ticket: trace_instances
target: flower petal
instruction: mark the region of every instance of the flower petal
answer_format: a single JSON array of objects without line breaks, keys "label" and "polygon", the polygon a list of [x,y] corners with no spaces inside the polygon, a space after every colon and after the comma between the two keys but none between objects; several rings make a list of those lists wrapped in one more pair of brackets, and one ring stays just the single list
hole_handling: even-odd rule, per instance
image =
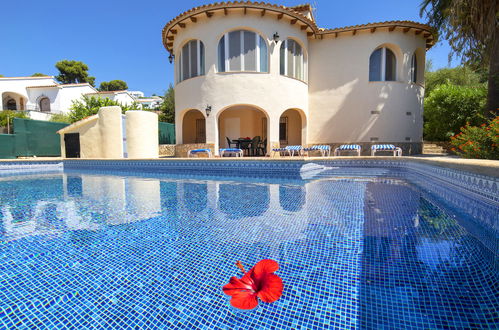
[{"label": "flower petal", "polygon": [[251,279],[247,278],[244,278],[247,276],[245,276],[241,279],[236,278],[238,277],[231,277],[229,283],[222,287],[225,294],[233,296],[235,294],[239,292],[254,292]]},{"label": "flower petal", "polygon": [[250,273],[251,272],[257,277],[261,276],[261,274],[266,273],[272,273],[278,270],[279,266],[277,262],[273,260],[269,259],[264,259],[260,261],[251,269]]},{"label": "flower petal", "polygon": [[241,309],[252,309],[258,306],[257,294],[246,292],[238,292],[231,296],[232,297],[230,301],[231,305],[234,307]]},{"label": "flower petal", "polygon": [[258,293],[258,297],[263,301],[269,303],[273,302],[277,300],[281,297],[284,285],[282,279],[278,275],[272,274],[268,274],[261,277],[260,290]]}]

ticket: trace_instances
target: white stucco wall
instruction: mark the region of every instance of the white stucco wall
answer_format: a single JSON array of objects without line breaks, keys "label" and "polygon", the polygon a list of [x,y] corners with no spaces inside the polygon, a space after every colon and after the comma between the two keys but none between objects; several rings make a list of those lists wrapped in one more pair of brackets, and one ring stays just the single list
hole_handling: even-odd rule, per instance
[{"label": "white stucco wall", "polygon": [[159,148],[158,114],[151,112],[150,111],[138,111],[128,111],[125,113],[126,119],[126,133],[128,158],[158,158]]},{"label": "white stucco wall", "polygon": [[[206,143],[222,146],[226,144],[223,130],[219,129],[220,113],[235,106],[253,107],[265,113],[268,119],[269,146],[279,145],[279,117],[288,109],[298,109],[302,119],[301,144],[364,142],[422,142],[424,75],[426,41],[423,32],[415,33],[416,29],[409,30],[393,25],[392,32],[386,27],[337,33],[322,34],[318,37],[307,38],[306,32],[284,19],[279,21],[275,15],[260,16],[260,12],[245,15],[240,11],[224,15],[223,11],[216,11],[210,19],[202,15],[196,16],[197,22],[181,28],[177,25],[173,46],[175,57],[175,81],[176,133],[177,143],[183,143],[183,133],[183,124],[184,115],[191,109],[200,110],[206,120]],[[240,29],[258,32],[267,42],[269,54],[269,73],[247,72],[217,72],[218,54],[218,43],[224,33]],[[287,38],[295,39],[303,46],[308,67],[306,71],[308,83],[280,75],[280,45]],[[184,44],[193,39],[203,41],[205,53],[205,74],[178,82],[178,76],[180,52]],[[386,46],[395,53],[397,60],[397,81],[369,82],[369,59],[372,52],[379,46]],[[418,62],[418,83],[410,82],[411,57],[416,51]],[[292,143],[300,141],[293,127],[300,123],[292,122],[288,129],[293,130]],[[271,38],[275,32],[279,33],[280,38],[277,44]],[[204,109],[211,105],[211,114],[207,117]]]},{"label": "white stucco wall", "polygon": [[[205,75],[188,79],[176,84],[175,88],[176,124],[177,143],[182,143],[182,116],[190,109],[199,109],[205,116],[205,109],[207,105],[212,105],[212,111],[206,122],[206,142],[219,146],[218,118],[221,111],[236,105],[245,105],[252,106],[265,112],[269,118],[269,142],[278,143],[278,125],[280,115],[289,108],[298,108],[308,115],[308,86],[305,82],[279,75],[279,51],[282,41],[290,37],[299,41],[305,50],[308,43],[305,32],[285,21],[279,22],[272,16],[245,15],[234,13],[228,16],[216,12],[212,18],[198,17],[197,23],[181,31],[175,40],[174,49],[177,58],[184,43],[193,39],[198,39],[203,42],[205,49]],[[218,57],[218,43],[223,34],[232,30],[250,30],[258,33],[266,40],[269,53],[269,73],[249,72],[230,72],[218,73],[216,65]],[[271,37],[278,29],[280,38],[277,46]],[[178,60],[175,71],[177,71]]]},{"label": "white stucco wall", "polygon": [[[411,83],[409,77],[411,56],[418,49],[425,50],[425,42],[422,37],[396,30],[390,33],[387,29],[373,33],[368,30],[359,32],[354,36],[350,34],[341,34],[336,38],[332,35],[322,40],[314,40],[310,41],[309,88],[310,105],[309,136],[309,143],[354,142],[370,142],[372,138],[378,138],[378,142],[410,142],[405,139],[409,137],[411,142],[422,141],[422,106],[424,89],[420,83]],[[383,81],[369,82],[369,59],[372,52],[381,45],[387,45],[394,53],[397,59],[397,81]],[[421,82],[425,60],[423,55],[418,58],[419,77]],[[371,114],[371,111],[380,111],[380,114]]]},{"label": "white stucco wall", "polygon": [[[69,84],[63,85],[57,83],[54,77],[7,77],[5,78],[0,78],[0,94],[2,97],[2,101],[0,104],[0,110],[3,110],[3,101],[7,95],[14,96],[18,104],[18,110],[28,110],[31,118],[45,120],[50,118],[50,114],[61,113],[69,113],[72,104],[74,100],[79,100],[84,94],[97,92],[94,88],[88,84]],[[50,112],[41,112],[39,102],[44,97],[48,98],[50,102]],[[24,107],[19,107],[19,98],[23,98]]]}]

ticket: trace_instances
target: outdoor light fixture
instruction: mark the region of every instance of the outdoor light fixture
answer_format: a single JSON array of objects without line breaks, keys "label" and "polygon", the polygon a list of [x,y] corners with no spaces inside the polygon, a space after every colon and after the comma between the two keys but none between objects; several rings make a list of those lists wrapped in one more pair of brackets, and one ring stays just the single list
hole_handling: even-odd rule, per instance
[{"label": "outdoor light fixture", "polygon": [[175,54],[174,56],[171,52],[168,58],[170,65],[172,63],[175,57]]},{"label": "outdoor light fixture", "polygon": [[278,41],[280,37],[278,33],[279,32],[275,32],[273,35],[273,38],[274,42],[278,43],[276,42]]},{"label": "outdoor light fixture", "polygon": [[205,109],[206,115],[208,118],[210,114],[212,109],[211,105],[207,105]]}]

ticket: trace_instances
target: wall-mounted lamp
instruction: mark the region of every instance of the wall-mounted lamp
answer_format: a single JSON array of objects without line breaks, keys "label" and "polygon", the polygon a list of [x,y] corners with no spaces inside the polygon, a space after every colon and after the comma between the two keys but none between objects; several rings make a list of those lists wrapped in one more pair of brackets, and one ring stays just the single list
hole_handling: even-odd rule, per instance
[{"label": "wall-mounted lamp", "polygon": [[276,42],[278,41],[280,37],[278,33],[279,32],[275,32],[273,35],[273,38],[274,42],[278,43]]},{"label": "wall-mounted lamp", "polygon": [[168,57],[168,58],[170,65],[173,61],[175,57],[175,54],[174,56],[171,52],[169,56]]},{"label": "wall-mounted lamp", "polygon": [[212,109],[211,105],[207,105],[205,109],[206,115],[208,118],[210,114]]}]

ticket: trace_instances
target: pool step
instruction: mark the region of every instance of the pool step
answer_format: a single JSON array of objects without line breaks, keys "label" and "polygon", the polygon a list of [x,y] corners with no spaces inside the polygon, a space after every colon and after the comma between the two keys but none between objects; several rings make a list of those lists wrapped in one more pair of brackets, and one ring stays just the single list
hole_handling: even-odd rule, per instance
[{"label": "pool step", "polygon": [[448,153],[446,149],[442,146],[435,143],[428,142],[424,142],[423,145],[423,154],[438,155],[448,155]]}]

